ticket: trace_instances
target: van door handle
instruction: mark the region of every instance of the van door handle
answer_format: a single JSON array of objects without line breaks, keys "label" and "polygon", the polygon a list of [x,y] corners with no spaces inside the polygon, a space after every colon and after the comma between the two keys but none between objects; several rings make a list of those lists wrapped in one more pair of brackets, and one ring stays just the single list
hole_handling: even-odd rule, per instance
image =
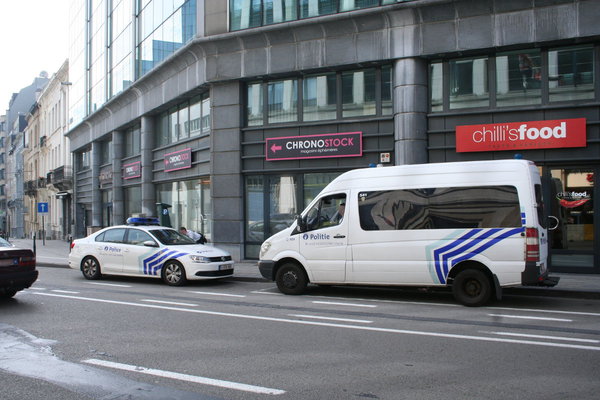
[{"label": "van door handle", "polygon": [[339,239],[347,237],[344,235],[338,234],[334,236],[335,239]]}]

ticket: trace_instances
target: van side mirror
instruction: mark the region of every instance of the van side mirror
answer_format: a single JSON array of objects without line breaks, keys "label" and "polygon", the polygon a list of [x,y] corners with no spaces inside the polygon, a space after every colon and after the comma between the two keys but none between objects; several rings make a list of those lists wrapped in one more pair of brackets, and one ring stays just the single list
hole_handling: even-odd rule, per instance
[{"label": "van side mirror", "polygon": [[300,215],[299,214],[296,218],[297,223],[297,227],[296,229],[300,232],[305,232],[307,229],[306,220]]},{"label": "van side mirror", "polygon": [[557,229],[557,226],[558,228],[560,222],[558,218],[554,216],[548,216],[548,230],[552,231],[553,230]]}]

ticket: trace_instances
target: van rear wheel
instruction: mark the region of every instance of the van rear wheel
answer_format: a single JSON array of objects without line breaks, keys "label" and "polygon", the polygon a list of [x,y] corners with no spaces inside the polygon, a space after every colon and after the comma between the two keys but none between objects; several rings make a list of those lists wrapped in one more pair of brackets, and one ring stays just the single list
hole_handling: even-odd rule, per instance
[{"label": "van rear wheel", "polygon": [[280,267],[277,271],[275,280],[278,288],[282,293],[290,295],[298,295],[304,292],[308,283],[308,279],[303,269],[296,264],[292,263],[287,263]]},{"label": "van rear wheel", "polygon": [[452,287],[452,291],[455,299],[463,305],[472,307],[484,305],[490,300],[492,293],[492,285],[490,280],[484,272],[474,269],[468,269],[459,273],[454,280]]}]

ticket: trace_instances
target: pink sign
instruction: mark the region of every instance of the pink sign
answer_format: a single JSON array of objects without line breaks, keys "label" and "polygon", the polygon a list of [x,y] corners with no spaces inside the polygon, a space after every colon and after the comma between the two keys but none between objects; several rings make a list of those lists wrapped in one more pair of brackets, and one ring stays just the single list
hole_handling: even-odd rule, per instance
[{"label": "pink sign", "polygon": [[265,152],[267,161],[321,158],[350,157],[362,156],[362,132],[349,132],[347,133],[335,133],[315,135],[297,136],[270,138],[266,139],[266,145]]}]

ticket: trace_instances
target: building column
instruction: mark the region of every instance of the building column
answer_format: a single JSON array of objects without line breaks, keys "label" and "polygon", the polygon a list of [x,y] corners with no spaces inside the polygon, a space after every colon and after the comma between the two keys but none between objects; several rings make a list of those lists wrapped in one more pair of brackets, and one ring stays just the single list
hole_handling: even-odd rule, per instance
[{"label": "building column", "polygon": [[142,214],[149,216],[156,216],[156,195],[153,183],[153,167],[152,156],[154,145],[154,122],[152,118],[145,116],[141,118],[141,174]]},{"label": "building column", "polygon": [[427,114],[428,106],[427,61],[415,58],[397,60],[394,65],[394,81],[393,90],[395,145],[395,165],[426,163],[428,159],[427,152]]},{"label": "building column", "polygon": [[112,138],[113,155],[112,164],[112,179],[113,201],[112,216],[115,225],[125,224],[126,220],[124,205],[123,175],[122,166],[122,160],[124,152],[124,131],[112,131]]},{"label": "building column", "polygon": [[91,166],[92,174],[91,179],[92,185],[91,195],[92,193],[92,228],[102,227],[102,200],[100,188],[100,157],[101,147],[100,142],[94,141],[92,144]]},{"label": "building column", "polygon": [[243,178],[241,174],[240,123],[240,111],[241,103],[239,82],[214,85],[211,89],[211,201],[213,213],[213,242],[230,253],[235,260],[240,260],[243,255],[243,241],[244,224],[243,201]]}]

